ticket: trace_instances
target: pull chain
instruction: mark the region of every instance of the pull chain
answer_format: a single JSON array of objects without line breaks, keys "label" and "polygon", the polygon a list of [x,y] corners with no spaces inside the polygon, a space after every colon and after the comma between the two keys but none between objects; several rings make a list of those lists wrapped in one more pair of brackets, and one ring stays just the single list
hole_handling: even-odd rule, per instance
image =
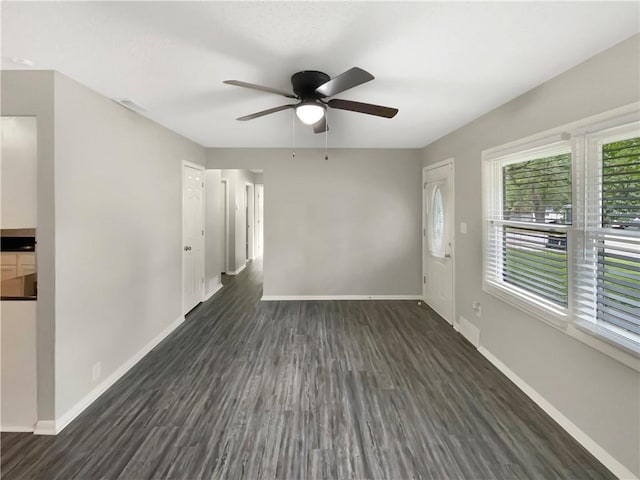
[{"label": "pull chain", "polygon": [[328,159],[328,129],[329,131],[328,122],[328,112],[329,111],[325,110],[325,161],[329,160]]},{"label": "pull chain", "polygon": [[292,110],[292,158],[295,158],[295,142],[296,138],[295,137],[295,133],[296,119],[295,110]]}]

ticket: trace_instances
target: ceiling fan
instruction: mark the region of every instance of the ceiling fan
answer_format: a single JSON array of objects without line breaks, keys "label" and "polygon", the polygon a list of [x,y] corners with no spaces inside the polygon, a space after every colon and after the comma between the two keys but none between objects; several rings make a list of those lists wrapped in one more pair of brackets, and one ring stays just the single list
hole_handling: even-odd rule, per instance
[{"label": "ceiling fan", "polygon": [[296,116],[305,124],[312,125],[315,133],[321,133],[327,131],[326,112],[327,107],[372,115],[387,118],[392,118],[398,113],[398,109],[394,108],[340,99],[326,99],[340,93],[374,79],[373,75],[358,67],[354,67],[333,78],[325,73],[317,71],[301,71],[294,74],[291,78],[293,93],[283,90],[258,85],[236,80],[227,80],[222,83],[281,95],[288,98],[299,100],[299,103],[288,104],[258,112],[238,118],[239,121],[246,121],[288,109],[295,109]]}]

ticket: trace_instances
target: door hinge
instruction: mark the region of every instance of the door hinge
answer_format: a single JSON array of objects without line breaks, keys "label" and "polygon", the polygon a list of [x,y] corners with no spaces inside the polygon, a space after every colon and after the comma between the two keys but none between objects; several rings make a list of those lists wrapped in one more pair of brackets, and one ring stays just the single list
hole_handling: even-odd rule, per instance
[{"label": "door hinge", "polygon": [[205,184],[204,186],[204,182],[202,182],[202,186],[204,189]]},{"label": "door hinge", "polygon": [[426,276],[423,276],[423,284],[426,284]]},{"label": "door hinge", "polygon": [[204,277],[202,277],[202,282],[204,285]]},{"label": "door hinge", "polygon": [[423,236],[426,236],[426,229],[423,229]]},{"label": "door hinge", "polygon": [[204,230],[201,230],[201,235],[205,236],[204,235]]}]

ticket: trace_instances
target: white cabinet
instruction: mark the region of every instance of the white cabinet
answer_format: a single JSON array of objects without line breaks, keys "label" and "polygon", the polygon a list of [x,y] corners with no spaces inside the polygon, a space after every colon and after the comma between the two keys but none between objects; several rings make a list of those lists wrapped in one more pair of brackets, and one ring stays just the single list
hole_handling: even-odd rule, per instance
[{"label": "white cabinet", "polygon": [[25,284],[25,276],[36,272],[35,257],[35,253],[31,252],[19,252],[15,253],[1,253],[1,279],[0,292],[3,297],[21,297],[26,295],[30,295],[35,292],[25,293],[30,290],[29,283]]},{"label": "white cabinet", "polygon": [[19,253],[17,256],[17,276],[25,276],[30,274],[35,273],[35,253]]},{"label": "white cabinet", "polygon": [[1,268],[1,279],[2,281],[12,279],[17,277],[17,265],[6,265],[2,264],[0,268]]}]

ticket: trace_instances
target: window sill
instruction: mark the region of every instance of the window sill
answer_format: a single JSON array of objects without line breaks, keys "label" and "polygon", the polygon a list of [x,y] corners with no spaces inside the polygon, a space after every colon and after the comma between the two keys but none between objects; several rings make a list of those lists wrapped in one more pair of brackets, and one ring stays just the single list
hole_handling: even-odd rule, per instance
[{"label": "window sill", "polygon": [[517,308],[526,312],[547,324],[556,328],[564,331],[569,323],[568,316],[560,310],[560,306],[557,310],[540,302],[532,300],[519,293],[517,289],[504,285],[485,280],[483,288],[484,291]]},{"label": "window sill", "polygon": [[623,337],[605,328],[584,320],[578,320],[571,325],[567,332],[571,337],[582,342],[622,363],[636,371],[640,372],[640,346],[631,340]]},{"label": "window sill", "polygon": [[563,332],[572,338],[608,356],[634,370],[640,372],[640,346],[631,340],[585,320],[577,320],[572,323],[567,315],[563,315],[541,304],[535,304],[514,290],[513,292],[508,287],[490,282],[485,280],[483,290],[493,296],[529,314],[536,319]]}]

